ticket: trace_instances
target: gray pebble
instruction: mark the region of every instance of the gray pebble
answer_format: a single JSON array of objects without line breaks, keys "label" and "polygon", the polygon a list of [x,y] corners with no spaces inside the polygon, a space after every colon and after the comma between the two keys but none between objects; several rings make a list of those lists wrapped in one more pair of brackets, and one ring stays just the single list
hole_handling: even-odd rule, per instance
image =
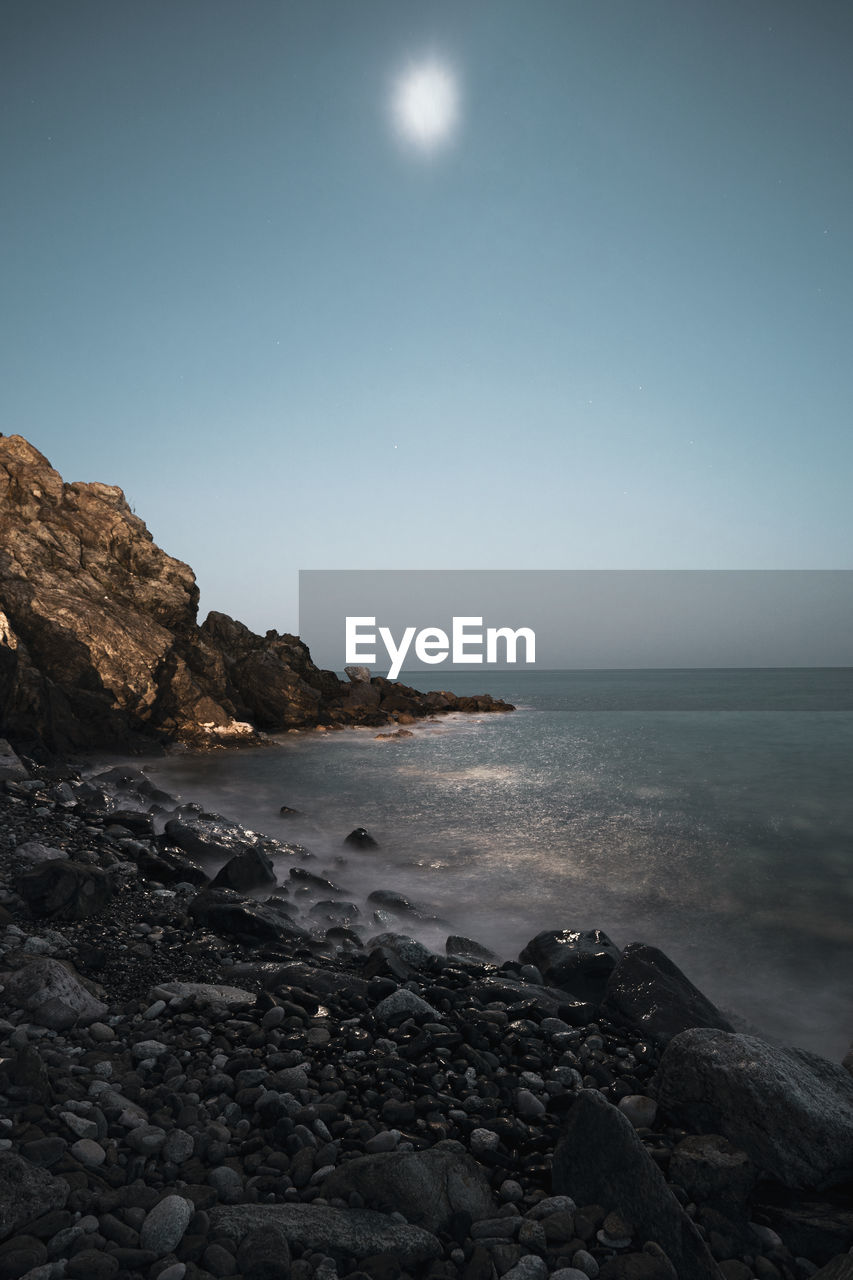
[{"label": "gray pebble", "polygon": [[193,1203],[183,1197],[174,1194],[167,1196],[156,1204],[146,1215],[140,1234],[140,1248],[152,1250],[159,1258],[173,1251],[180,1242],[195,1211]]}]

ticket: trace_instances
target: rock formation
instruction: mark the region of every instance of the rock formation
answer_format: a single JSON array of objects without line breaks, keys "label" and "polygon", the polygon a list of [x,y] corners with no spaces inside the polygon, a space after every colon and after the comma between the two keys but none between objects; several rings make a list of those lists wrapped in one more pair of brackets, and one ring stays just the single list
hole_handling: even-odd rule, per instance
[{"label": "rock formation", "polygon": [[0,731],[18,743],[41,744],[53,752],[92,748],[145,749],[155,741],[207,745],[317,724],[379,724],[452,710],[488,711],[509,709],[488,697],[458,699],[449,694],[423,694],[383,679],[342,681],[331,671],[318,670],[299,637],[269,631],[263,638],[222,613],[211,613],[201,626],[197,621],[199,593],[191,567],[161,551],[118,487],[97,483],[65,483],[40,452],[20,436],[0,437]]}]

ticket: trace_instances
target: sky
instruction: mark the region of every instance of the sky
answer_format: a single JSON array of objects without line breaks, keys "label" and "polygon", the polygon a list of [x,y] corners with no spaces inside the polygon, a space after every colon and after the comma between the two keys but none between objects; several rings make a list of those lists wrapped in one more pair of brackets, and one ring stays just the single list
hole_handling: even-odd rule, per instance
[{"label": "sky", "polygon": [[849,79],[853,9],[847,0],[714,0],[517,0],[358,0],[5,0],[0,11],[1,431],[26,435],[67,479],[119,484],[162,548],[196,569],[203,613],[218,608],[260,631],[296,629],[299,569],[835,569],[851,567],[853,439],[850,371],[853,99]]}]

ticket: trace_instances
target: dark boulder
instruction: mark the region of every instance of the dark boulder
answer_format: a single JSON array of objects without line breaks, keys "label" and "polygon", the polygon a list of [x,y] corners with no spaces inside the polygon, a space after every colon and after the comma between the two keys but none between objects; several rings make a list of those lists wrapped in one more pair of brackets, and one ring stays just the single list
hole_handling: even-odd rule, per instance
[{"label": "dark boulder", "polygon": [[617,1206],[620,1214],[632,1224],[639,1240],[653,1240],[663,1249],[679,1275],[692,1280],[722,1280],[721,1273],[702,1238],[669,1187],[627,1118],[595,1090],[582,1090],[570,1110],[563,1133],[555,1148],[552,1169],[552,1187],[555,1195],[568,1195],[579,1205]]},{"label": "dark boulder", "polygon": [[5,1240],[25,1224],[52,1210],[63,1209],[70,1193],[68,1181],[52,1175],[12,1152],[3,1150],[0,1154],[0,1240]]},{"label": "dark boulder", "polygon": [[839,1198],[844,1202],[838,1203],[810,1198],[804,1201],[799,1193],[795,1197],[767,1184],[762,1190],[761,1199],[754,1206],[754,1217],[775,1230],[793,1255],[810,1259],[819,1265],[827,1265],[836,1255],[853,1250],[853,1206],[848,1195]]},{"label": "dark boulder", "polygon": [[712,1202],[738,1212],[743,1211],[756,1183],[757,1171],[748,1155],[719,1134],[701,1134],[689,1136],[678,1143],[671,1155],[668,1172],[669,1180],[683,1187],[692,1201],[700,1203]]},{"label": "dark boulder", "polygon": [[200,864],[180,851],[167,846],[161,848],[156,852],[146,849],[135,855],[136,863],[140,872],[146,879],[155,880],[165,885],[170,885],[184,882],[199,886],[207,884],[210,878]]},{"label": "dark boulder", "polygon": [[691,1132],[719,1132],[748,1154],[760,1170],[788,1187],[805,1189],[836,1184],[853,1177],[853,1080],[842,1066],[803,1049],[772,1046],[759,1038],[699,1027],[676,1036],[667,1047],[649,1089],[662,1109]]},{"label": "dark boulder", "polygon": [[82,864],[63,858],[40,863],[22,872],[16,879],[16,887],[34,915],[59,920],[78,920],[101,913],[114,899],[116,886],[114,878],[101,868]]},{"label": "dark boulder", "polygon": [[260,847],[251,847],[232,857],[222,867],[210,883],[212,888],[230,888],[239,892],[273,884],[277,881],[273,864]]},{"label": "dark boulder", "polygon": [[494,1216],[496,1209],[486,1175],[478,1163],[457,1143],[440,1143],[425,1151],[397,1152],[362,1156],[339,1166],[323,1184],[323,1193],[327,1198],[340,1197],[346,1200],[355,1192],[366,1207],[388,1212],[395,1210],[402,1213],[408,1221],[431,1231],[446,1230],[455,1213],[467,1212],[473,1220]]},{"label": "dark boulder", "polygon": [[496,954],[488,948],[474,940],[458,935],[449,935],[445,943],[445,952],[448,957],[457,956],[471,960],[490,962],[497,960]]},{"label": "dark boulder", "polygon": [[154,826],[153,817],[148,813],[127,809],[116,809],[109,812],[109,820],[110,824],[120,825],[128,830],[135,836],[149,837],[154,834]]},{"label": "dark boulder", "polygon": [[627,1026],[660,1042],[665,1042],[684,1030],[695,1027],[705,1027],[731,1031],[733,1027],[720,1011],[696,988],[676,965],[659,949],[642,943],[631,943],[626,947],[608,981],[601,1005],[601,1014],[618,1025]]},{"label": "dark boulder", "polygon": [[412,902],[404,895],[390,890],[377,890],[369,893],[367,901],[396,915],[404,915],[421,920],[435,919],[425,909]]},{"label": "dark boulder", "polygon": [[233,938],[249,946],[265,943],[285,943],[308,938],[307,934],[286,916],[269,905],[241,898],[235,891],[227,889],[205,889],[189,902],[188,909],[190,915],[197,925],[211,930],[221,936]]},{"label": "dark boulder", "polygon": [[537,967],[547,982],[569,991],[579,999],[596,1003],[601,1002],[607,982],[622,953],[601,929],[590,931],[542,931],[531,940],[520,954],[520,959]]},{"label": "dark boulder", "polygon": [[341,893],[345,891],[326,878],[300,867],[289,867],[289,880],[297,887],[301,886],[315,890],[319,890],[328,893]]},{"label": "dark boulder", "polygon": [[343,843],[348,846],[361,849],[374,848],[379,848],[378,843],[369,833],[364,827],[357,827],[345,837]]},{"label": "dark boulder", "polygon": [[261,835],[215,814],[185,815],[171,819],[166,823],[165,834],[159,838],[162,845],[174,844],[194,858],[222,860],[237,857],[241,854],[256,851],[267,860],[277,858],[292,860],[294,858],[307,859],[314,856],[300,844],[293,844]]}]

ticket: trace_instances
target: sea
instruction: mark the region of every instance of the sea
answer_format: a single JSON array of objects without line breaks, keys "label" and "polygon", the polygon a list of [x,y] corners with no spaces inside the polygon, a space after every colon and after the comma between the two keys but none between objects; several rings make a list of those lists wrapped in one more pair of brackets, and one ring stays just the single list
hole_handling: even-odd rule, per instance
[{"label": "sea", "polygon": [[[542,929],[603,930],[619,947],[638,940],[660,947],[741,1029],[840,1060],[853,1040],[853,668],[729,670],[409,672],[399,677],[418,688],[492,694],[516,704],[513,714],[452,715],[411,726],[412,737],[379,740],[377,728],[284,733],[270,747],[199,754],[184,751],[146,763],[147,773],[165,789],[279,839],[300,841],[316,854],[316,864],[360,906],[363,937],[385,930],[366,898],[375,889],[394,890],[416,903],[422,917],[401,919],[394,927],[443,953],[448,934],[463,934],[510,960]],[[343,838],[355,827],[366,827],[380,847],[361,851],[344,846]],[[281,818],[282,804],[299,811],[300,817]]]}]

